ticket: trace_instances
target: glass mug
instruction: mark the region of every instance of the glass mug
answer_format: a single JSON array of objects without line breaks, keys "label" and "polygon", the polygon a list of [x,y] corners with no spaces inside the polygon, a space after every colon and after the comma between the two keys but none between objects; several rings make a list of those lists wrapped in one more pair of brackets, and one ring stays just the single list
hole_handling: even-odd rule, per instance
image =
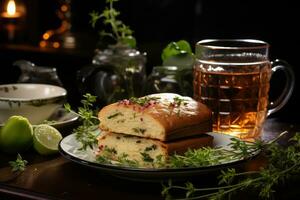
[{"label": "glass mug", "polygon": [[[194,98],[210,107],[213,113],[213,131],[232,135],[247,140],[252,140],[257,138],[261,135],[262,126],[267,116],[279,110],[286,104],[292,93],[294,87],[295,79],[293,71],[289,65],[284,61],[277,60],[273,62],[269,62],[268,55],[269,45],[265,42],[257,40],[202,40],[196,44],[196,60],[194,68]],[[269,103],[268,97],[269,93],[271,75],[278,70],[282,70],[286,77],[286,83],[282,93],[277,100]]]}]

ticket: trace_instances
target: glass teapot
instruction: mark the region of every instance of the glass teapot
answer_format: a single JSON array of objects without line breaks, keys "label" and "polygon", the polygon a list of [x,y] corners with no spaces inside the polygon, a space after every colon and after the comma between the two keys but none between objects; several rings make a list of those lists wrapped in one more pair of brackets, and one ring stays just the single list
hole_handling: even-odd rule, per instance
[{"label": "glass teapot", "polygon": [[102,104],[108,104],[126,98],[143,96],[146,82],[146,68],[145,70],[146,57],[146,53],[141,53],[137,50],[120,44],[115,45],[110,45],[107,49],[101,50],[96,50],[95,54],[92,61],[92,64],[84,67],[78,71],[77,78],[79,82],[79,89],[81,94],[90,93],[97,96]]},{"label": "glass teapot", "polygon": [[62,84],[57,74],[56,68],[53,67],[37,66],[33,63],[29,61],[25,60],[19,60],[13,63],[13,65],[19,67],[21,71],[21,74],[17,82],[22,83],[41,83],[53,85],[62,86]]}]

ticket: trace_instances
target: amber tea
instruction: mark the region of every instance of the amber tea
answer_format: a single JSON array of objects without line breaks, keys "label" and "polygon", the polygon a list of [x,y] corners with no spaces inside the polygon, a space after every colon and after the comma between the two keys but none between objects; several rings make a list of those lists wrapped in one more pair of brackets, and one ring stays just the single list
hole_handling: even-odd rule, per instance
[{"label": "amber tea", "polygon": [[[292,69],[286,62],[281,60],[269,61],[268,56],[269,45],[263,41],[255,40],[249,40],[224,39],[220,40],[202,40],[196,44],[196,60],[194,68],[194,98],[199,101],[207,105],[213,111],[213,130],[217,132],[228,134],[247,140],[252,140],[260,137],[261,135],[263,124],[267,116],[279,110],[286,104],[292,93],[294,86],[294,74]],[[270,85],[269,81],[273,73],[280,69],[285,72],[286,80],[284,88],[280,96],[274,101],[269,103],[268,96]]]},{"label": "amber tea", "polygon": [[[267,115],[268,96],[269,88],[269,82],[271,74],[271,64],[267,61],[251,63],[224,63],[199,61],[194,70],[194,98],[205,104],[213,110],[213,130],[217,132],[227,133],[242,138],[254,138],[258,137],[262,127],[262,123],[265,119]],[[216,70],[207,71],[208,68]],[[228,70],[219,70],[217,69],[226,69]]]}]

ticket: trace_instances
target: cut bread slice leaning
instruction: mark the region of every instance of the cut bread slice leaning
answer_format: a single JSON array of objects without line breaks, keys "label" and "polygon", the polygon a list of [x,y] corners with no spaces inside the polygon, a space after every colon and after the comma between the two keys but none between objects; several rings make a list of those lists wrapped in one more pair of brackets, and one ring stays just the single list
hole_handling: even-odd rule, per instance
[{"label": "cut bread slice leaning", "polygon": [[168,93],[162,93],[150,95],[137,99],[124,100],[104,107],[99,113],[100,129],[111,132],[120,133],[142,137],[156,139],[163,141],[167,141],[171,140],[209,132],[212,128],[211,119],[211,111],[203,104],[194,100],[189,97],[184,97],[176,94]]}]

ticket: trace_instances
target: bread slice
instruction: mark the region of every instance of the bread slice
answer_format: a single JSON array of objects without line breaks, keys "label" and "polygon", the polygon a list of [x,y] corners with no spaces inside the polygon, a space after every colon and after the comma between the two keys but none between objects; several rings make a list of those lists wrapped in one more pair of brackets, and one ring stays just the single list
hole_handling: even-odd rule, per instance
[{"label": "bread slice", "polygon": [[140,166],[156,166],[166,161],[168,157],[176,152],[178,154],[182,154],[189,149],[196,149],[200,148],[204,146],[212,146],[213,138],[212,136],[205,134],[201,134],[197,136],[173,141],[169,142],[163,142],[158,140],[139,137],[109,132],[102,132],[98,139],[99,150],[97,153],[98,156],[103,156],[112,160],[123,162],[124,160],[132,162]]},{"label": "bread slice", "polygon": [[212,126],[211,121],[211,112],[205,105],[190,98],[171,93],[162,93],[145,96],[141,98],[132,98],[128,100],[124,100],[104,107],[99,113],[100,129],[112,132],[138,136],[148,138],[157,139],[163,141],[167,141],[199,134],[211,131]]}]

